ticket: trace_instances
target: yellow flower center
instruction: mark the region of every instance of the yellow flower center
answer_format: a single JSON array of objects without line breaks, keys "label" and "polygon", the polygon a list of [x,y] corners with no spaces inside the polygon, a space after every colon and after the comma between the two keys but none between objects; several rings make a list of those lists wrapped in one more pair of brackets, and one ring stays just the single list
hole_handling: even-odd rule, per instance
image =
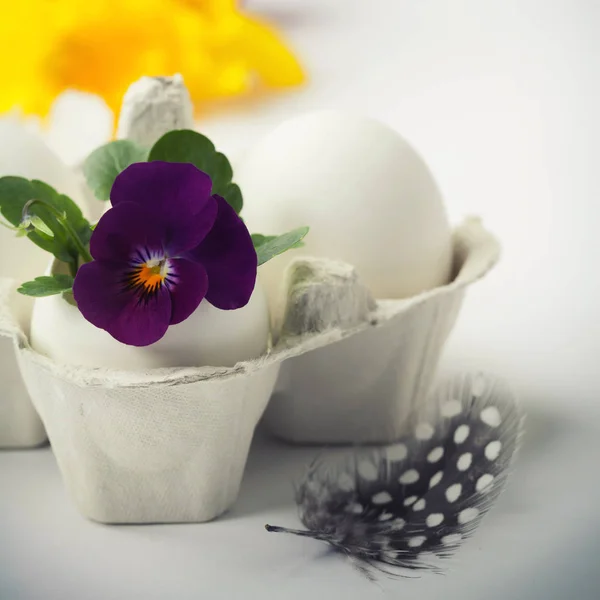
[{"label": "yellow flower center", "polygon": [[168,266],[166,260],[160,261],[152,260],[138,266],[132,274],[131,281],[135,287],[142,287],[149,292],[155,292],[162,286],[168,274]]}]

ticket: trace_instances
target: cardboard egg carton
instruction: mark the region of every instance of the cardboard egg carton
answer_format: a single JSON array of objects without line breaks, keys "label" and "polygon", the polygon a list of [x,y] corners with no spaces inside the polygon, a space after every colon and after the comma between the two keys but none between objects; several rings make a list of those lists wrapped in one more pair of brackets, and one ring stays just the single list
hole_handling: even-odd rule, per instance
[{"label": "cardboard egg carton", "polygon": [[68,492],[82,514],[93,520],[109,523],[196,522],[211,520],[228,509],[237,497],[254,430],[262,417],[273,436],[295,443],[387,443],[403,434],[408,415],[425,400],[433,381],[440,353],[457,317],[467,287],[488,273],[499,257],[499,244],[477,219],[469,219],[454,231],[454,275],[448,284],[404,300],[376,301],[361,283],[352,265],[304,256],[290,264],[286,277],[284,312],[270,352],[259,358],[230,367],[177,368],[130,371],[59,364],[34,350],[16,318],[9,298],[15,282],[0,279],[0,344],[11,344],[35,412],[22,390],[0,396],[0,414],[8,415],[8,427],[0,427],[0,447],[15,437],[38,445],[44,434],[38,416],[43,422]]}]

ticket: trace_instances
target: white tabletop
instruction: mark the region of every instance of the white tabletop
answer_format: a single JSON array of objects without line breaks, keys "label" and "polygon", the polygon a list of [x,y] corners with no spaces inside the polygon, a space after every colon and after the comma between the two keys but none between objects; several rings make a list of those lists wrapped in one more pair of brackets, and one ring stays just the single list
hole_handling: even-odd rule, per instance
[{"label": "white tabletop", "polygon": [[597,172],[599,126],[600,6],[591,0],[460,0],[253,0],[246,5],[279,22],[307,66],[312,82],[302,91],[207,119],[200,127],[224,150],[238,156],[255,139],[288,115],[313,108],[342,107],[372,115],[394,126],[417,147],[430,165],[444,193],[450,214],[455,223],[467,214],[479,214],[504,243],[503,261],[491,276],[471,290],[444,357],[443,370],[468,366],[490,370],[510,380],[529,412],[526,440],[506,492],[475,536],[457,554],[446,577],[427,574],[416,580],[383,581],[380,587],[367,581],[340,557],[324,557],[320,543],[265,533],[265,522],[298,527],[291,482],[317,450],[289,447],[256,437],[238,503],[229,514],[209,524],[114,527],[90,523],[80,516],[66,496],[50,449],[0,453],[0,600],[199,599],[402,598],[406,600],[599,599],[600,591],[600,486],[597,475],[600,452],[600,320],[597,316],[600,299]]}]

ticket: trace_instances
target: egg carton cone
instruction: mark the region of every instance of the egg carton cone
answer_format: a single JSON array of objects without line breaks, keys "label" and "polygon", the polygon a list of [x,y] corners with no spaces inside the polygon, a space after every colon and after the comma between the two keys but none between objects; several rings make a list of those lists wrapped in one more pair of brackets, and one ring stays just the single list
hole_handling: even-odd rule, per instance
[{"label": "egg carton cone", "polygon": [[128,139],[144,147],[150,148],[168,131],[180,129],[194,129],[193,106],[189,92],[181,75],[177,74],[169,77],[143,77],[132,84],[128,89],[124,97],[119,117],[117,132],[117,137],[121,139]]},{"label": "egg carton cone", "polygon": [[[421,407],[429,393],[444,344],[457,319],[467,287],[485,275],[499,259],[500,245],[484,228],[478,218],[470,218],[453,231],[454,274],[450,283],[407,299],[374,302],[355,276],[351,277],[353,284],[339,288],[339,270],[325,285],[322,272],[324,261],[320,259],[302,259],[290,264],[287,274],[288,286],[287,304],[279,347],[284,348],[300,344],[307,331],[330,328],[343,332],[340,341],[290,359],[283,364],[277,386],[264,418],[267,429],[276,437],[291,443],[326,444],[388,443],[404,435],[408,416]],[[334,302],[332,289],[339,289],[340,297]],[[333,310],[337,303],[345,311]],[[353,320],[361,323],[352,327]],[[306,276],[310,270],[315,277]]]}]

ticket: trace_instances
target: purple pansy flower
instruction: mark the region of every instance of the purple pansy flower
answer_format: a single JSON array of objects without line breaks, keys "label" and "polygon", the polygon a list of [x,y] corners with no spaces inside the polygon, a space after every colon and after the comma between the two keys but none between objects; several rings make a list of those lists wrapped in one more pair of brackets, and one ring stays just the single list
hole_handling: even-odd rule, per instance
[{"label": "purple pansy flower", "polygon": [[224,199],[211,193],[212,183],[210,177],[190,164],[151,162],[131,165],[116,178],[111,193],[112,208],[103,215],[92,234],[90,251],[94,261],[81,265],[76,276],[73,291],[79,310],[88,321],[111,334],[117,340],[128,345],[145,346],[154,343],[164,336],[169,326],[182,322],[192,314],[204,298],[218,309],[229,310],[240,308],[247,304],[254,289],[257,275],[257,257],[249,232],[240,218]]}]

